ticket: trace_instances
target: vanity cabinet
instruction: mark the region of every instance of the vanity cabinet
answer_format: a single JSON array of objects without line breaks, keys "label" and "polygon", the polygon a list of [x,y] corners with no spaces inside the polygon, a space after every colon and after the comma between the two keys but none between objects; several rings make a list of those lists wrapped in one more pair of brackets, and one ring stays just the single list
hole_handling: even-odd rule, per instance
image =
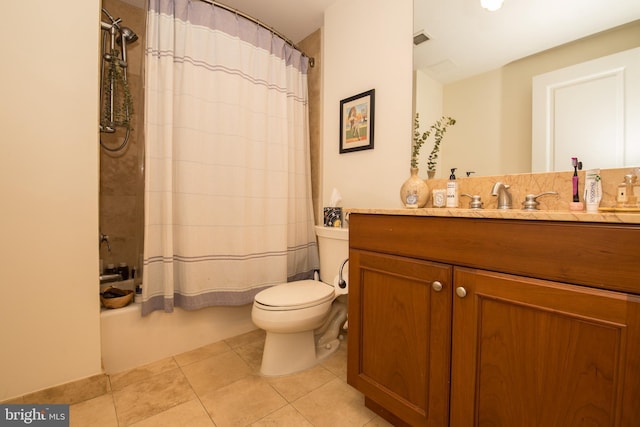
[{"label": "vanity cabinet", "polygon": [[350,265],[348,382],[364,394],[366,405],[396,425],[429,426],[635,426],[640,418],[640,255],[640,229],[638,225],[380,215],[350,214]]},{"label": "vanity cabinet", "polygon": [[[640,360],[640,299],[626,294],[516,276],[456,267],[454,274],[453,330],[451,384],[451,426],[491,425],[496,426],[626,426],[639,425],[638,401],[640,397],[638,364]],[[467,296],[458,297],[458,292]]]},{"label": "vanity cabinet", "polygon": [[[365,395],[367,406],[377,412],[388,410],[385,418],[395,421],[393,414],[411,425],[427,425],[442,426],[447,424],[449,408],[449,370],[451,341],[451,313],[452,295],[450,291],[453,271],[451,266],[414,259],[351,249],[349,256],[350,272],[349,294],[348,381]],[[355,270],[359,273],[354,276],[351,272]],[[357,337],[357,344],[351,339]]]}]

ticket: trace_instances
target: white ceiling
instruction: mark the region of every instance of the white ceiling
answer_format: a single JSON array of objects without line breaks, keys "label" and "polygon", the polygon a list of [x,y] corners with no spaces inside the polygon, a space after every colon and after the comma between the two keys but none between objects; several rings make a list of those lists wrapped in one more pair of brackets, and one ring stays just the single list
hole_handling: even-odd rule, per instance
[{"label": "white ceiling", "polygon": [[[414,34],[422,30],[432,39],[414,48],[414,68],[424,70],[434,78],[444,83],[454,81],[497,68],[517,59],[620,25],[640,19],[640,0],[505,0],[502,9],[490,13],[480,7],[480,0],[414,0]],[[280,32],[295,43],[300,41],[323,25],[323,11],[338,0],[221,0],[222,3],[252,16]],[[145,0],[124,0],[133,3]]]}]

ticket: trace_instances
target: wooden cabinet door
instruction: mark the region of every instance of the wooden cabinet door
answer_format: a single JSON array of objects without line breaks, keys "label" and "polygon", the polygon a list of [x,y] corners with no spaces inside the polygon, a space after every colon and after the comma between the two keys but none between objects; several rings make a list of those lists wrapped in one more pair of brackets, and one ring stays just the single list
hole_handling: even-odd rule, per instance
[{"label": "wooden cabinet door", "polygon": [[640,298],[626,294],[464,268],[454,268],[451,407],[451,425],[456,427],[473,426],[505,427],[639,426],[640,420]]},{"label": "wooden cabinet door", "polygon": [[446,426],[448,422],[451,315],[451,288],[452,270],[451,266],[407,258],[351,249],[350,256],[348,359],[348,383],[366,395],[367,406],[389,419],[396,425],[404,423],[414,426]]}]

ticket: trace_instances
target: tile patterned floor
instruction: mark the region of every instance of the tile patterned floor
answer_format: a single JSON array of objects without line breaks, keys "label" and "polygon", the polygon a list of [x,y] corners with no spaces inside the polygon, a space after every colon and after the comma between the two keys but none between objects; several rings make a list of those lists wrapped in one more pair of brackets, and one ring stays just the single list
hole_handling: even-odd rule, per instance
[{"label": "tile patterned floor", "polygon": [[282,377],[268,378],[260,376],[259,371],[265,332],[258,330],[109,377],[111,390],[108,394],[70,406],[70,426],[110,427],[115,426],[134,426],[138,427],[181,426],[197,427],[202,426],[296,426],[391,426],[365,407],[363,396],[346,383],[346,339],[342,343],[340,349],[320,365],[300,373]]}]

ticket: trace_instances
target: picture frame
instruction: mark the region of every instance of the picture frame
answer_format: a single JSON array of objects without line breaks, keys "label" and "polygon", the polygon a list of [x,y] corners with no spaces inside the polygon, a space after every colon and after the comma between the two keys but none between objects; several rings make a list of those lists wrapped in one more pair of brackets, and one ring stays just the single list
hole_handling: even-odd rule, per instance
[{"label": "picture frame", "polygon": [[340,101],[340,128],[339,151],[340,154],[357,151],[372,149],[374,148],[374,124],[375,102],[375,88],[347,98]]}]

